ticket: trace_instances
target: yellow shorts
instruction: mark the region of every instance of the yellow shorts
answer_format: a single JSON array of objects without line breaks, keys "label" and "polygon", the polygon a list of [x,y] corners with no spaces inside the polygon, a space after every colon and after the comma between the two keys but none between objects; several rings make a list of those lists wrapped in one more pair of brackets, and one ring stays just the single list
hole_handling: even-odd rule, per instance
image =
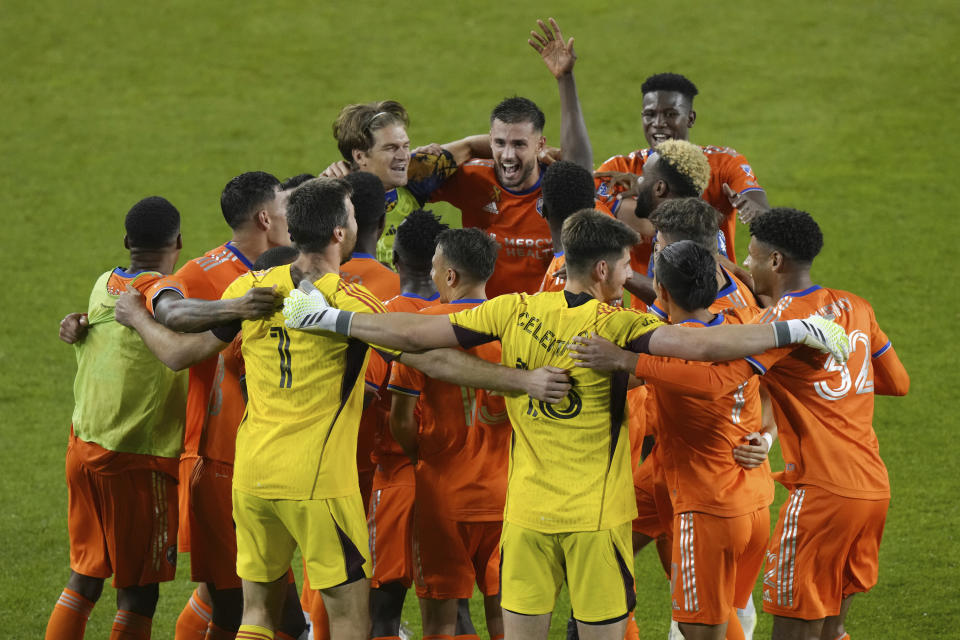
[{"label": "yellow shorts", "polygon": [[595,531],[554,534],[541,533],[504,521],[501,539],[501,604],[504,609],[523,615],[541,615],[553,612],[556,598],[566,577],[574,619],[582,622],[595,623],[613,622],[623,618],[635,605],[631,524],[627,522],[610,529]]},{"label": "yellow shorts", "polygon": [[237,540],[237,574],[245,580],[257,582],[272,582],[284,575],[290,565],[295,547],[299,547],[306,566],[306,570],[312,589],[325,589],[370,577],[370,562],[367,526],[360,494],[340,498],[309,500],[273,500],[256,497],[233,489],[233,511]]}]

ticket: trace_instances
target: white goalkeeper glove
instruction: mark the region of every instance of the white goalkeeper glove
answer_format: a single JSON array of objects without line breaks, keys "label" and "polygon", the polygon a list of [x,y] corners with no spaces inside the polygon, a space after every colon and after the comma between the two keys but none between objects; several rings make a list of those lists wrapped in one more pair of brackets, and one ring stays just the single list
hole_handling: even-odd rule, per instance
[{"label": "white goalkeeper glove", "polygon": [[308,280],[302,280],[298,289],[293,290],[289,296],[285,298],[282,312],[284,316],[286,326],[290,328],[314,333],[325,332],[332,332],[349,335],[350,324],[352,320],[353,312],[343,310],[330,306],[320,291]]},{"label": "white goalkeeper glove", "polygon": [[843,364],[848,360],[850,348],[849,339],[843,328],[832,320],[814,314],[805,319],[793,319],[785,321],[778,321],[773,323],[778,348],[791,344],[803,344],[832,355],[837,362]]}]

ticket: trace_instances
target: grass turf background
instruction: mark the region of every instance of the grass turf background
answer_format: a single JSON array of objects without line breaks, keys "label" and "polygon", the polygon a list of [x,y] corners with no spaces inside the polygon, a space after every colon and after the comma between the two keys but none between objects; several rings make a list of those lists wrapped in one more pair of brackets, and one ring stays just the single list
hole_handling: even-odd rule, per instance
[{"label": "grass turf background", "polygon": [[[0,198],[3,223],[0,269],[5,276],[0,324],[0,468],[4,509],[0,518],[0,626],[10,638],[38,638],[69,572],[63,458],[72,405],[73,353],[56,339],[57,323],[66,312],[84,309],[92,282],[105,270],[124,262],[122,216],[138,198],[161,193],[183,213],[184,260],[230,237],[218,209],[218,193],[230,176],[260,168],[280,176],[319,171],[338,156],[329,127],[342,104],[391,97],[409,108],[413,144],[448,140],[485,130],[489,111],[502,97],[519,94],[536,100],[547,114],[547,140],[559,143],[559,108],[555,84],[525,40],[536,18],[553,14],[576,43],[578,84],[597,162],[644,145],[638,117],[639,85],[648,74],[669,69],[687,74],[700,87],[694,142],[733,146],[749,158],[772,203],[811,210],[823,228],[827,243],[814,269],[816,281],[866,296],[913,378],[911,394],[904,399],[878,399],[875,421],[894,491],[881,557],[880,584],[853,606],[848,628],[858,638],[948,637],[959,625],[955,429],[958,252],[950,216],[959,192],[952,173],[957,139],[959,15],[950,1],[831,3],[762,2],[650,4],[555,2],[546,7],[502,2],[406,3],[183,2],[140,3],[6,0],[0,15]],[[664,637],[669,615],[666,582],[659,576],[652,551],[645,551],[637,562],[641,637]],[[168,639],[189,591],[186,556],[175,582],[163,585],[153,636]],[[115,609],[109,587],[89,622],[89,638],[106,636]],[[771,619],[761,614],[757,638],[768,637]],[[415,627],[418,618],[412,597],[405,612]],[[742,259],[748,235],[741,229],[737,249]]]}]

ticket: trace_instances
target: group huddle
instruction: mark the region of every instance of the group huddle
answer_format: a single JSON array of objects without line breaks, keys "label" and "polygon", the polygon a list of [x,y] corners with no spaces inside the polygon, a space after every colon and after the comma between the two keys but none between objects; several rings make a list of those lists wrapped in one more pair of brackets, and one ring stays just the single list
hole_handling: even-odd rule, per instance
[{"label": "group huddle", "polygon": [[[849,639],[843,622],[854,594],[868,591],[878,579],[878,551],[891,493],[872,423],[874,396],[907,394],[910,379],[865,299],[815,284],[809,271],[824,242],[820,228],[807,212],[770,205],[747,160],[731,148],[689,143],[697,87],[678,73],[653,74],[641,86],[640,119],[648,147],[609,159],[597,168],[575,84],[573,44],[550,19],[528,40],[557,81],[561,105],[561,148],[546,147],[543,112],[526,97],[506,98],[492,110],[488,133],[410,150],[407,111],[396,101],[346,105],[332,127],[342,158],[320,173],[280,180],[261,170],[238,175],[225,184],[219,204],[233,238],[174,271],[182,247],[180,212],[162,196],[140,199],[124,218],[130,263],[99,276],[86,311],[63,318],[59,337],[75,345],[78,367],[66,467],[71,575],[48,622],[46,638],[82,638],[89,614],[110,575],[119,595],[111,638],[149,638],[161,582],[174,579],[177,552],[189,551],[194,592],[177,621],[176,639],[399,638],[405,593],[415,585],[425,638],[476,638],[467,601],[480,590],[490,639],[546,638],[561,586],[570,593],[568,638],[638,638],[634,607],[672,613],[671,638],[752,638],[756,615],[751,596],[759,576],[775,639]],[[653,541],[670,582],[671,601],[636,603],[633,556]],[[734,252],[737,215],[750,226],[748,258],[741,267]],[[424,206],[442,200],[461,210],[461,228],[454,228]],[[790,491],[771,536],[769,512],[776,479]],[[766,457],[778,439],[786,468],[774,475]],[[301,593],[290,566],[298,547],[305,567]]]}]

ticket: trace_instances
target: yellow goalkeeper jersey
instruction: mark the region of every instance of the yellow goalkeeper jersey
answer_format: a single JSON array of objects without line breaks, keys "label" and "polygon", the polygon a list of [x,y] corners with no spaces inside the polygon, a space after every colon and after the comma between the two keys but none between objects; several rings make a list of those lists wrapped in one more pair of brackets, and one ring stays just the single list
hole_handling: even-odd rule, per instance
[{"label": "yellow goalkeeper jersey", "polygon": [[[264,498],[298,500],[342,497],[359,493],[356,459],[357,436],[363,398],[364,374],[369,355],[366,343],[336,334],[315,334],[287,329],[282,312],[278,309],[272,316],[242,322],[242,352],[245,363],[248,398],[246,412],[238,430],[233,486],[246,493]],[[381,313],[386,311],[380,301],[363,286],[343,281],[338,274],[329,273],[313,283],[333,307],[362,313]],[[224,291],[223,299],[239,297],[253,287],[275,286],[286,297],[294,287],[289,264],[264,271],[251,272],[238,278]]]},{"label": "yellow goalkeeper jersey", "polygon": [[602,304],[588,294],[574,294],[562,291],[530,295],[522,293],[502,295],[474,308],[449,315],[460,345],[468,347],[499,338],[502,343],[502,364],[527,369],[550,365],[570,370],[573,388],[566,398],[554,406],[525,396],[508,396],[507,407],[514,434],[511,447],[508,486],[504,520],[539,532],[554,533],[608,529],[633,519],[637,514],[632,479],[625,404],[628,373],[609,374],[575,366],[567,349],[572,338],[595,333],[623,347],[645,353],[650,331],[663,323],[652,315]]}]

